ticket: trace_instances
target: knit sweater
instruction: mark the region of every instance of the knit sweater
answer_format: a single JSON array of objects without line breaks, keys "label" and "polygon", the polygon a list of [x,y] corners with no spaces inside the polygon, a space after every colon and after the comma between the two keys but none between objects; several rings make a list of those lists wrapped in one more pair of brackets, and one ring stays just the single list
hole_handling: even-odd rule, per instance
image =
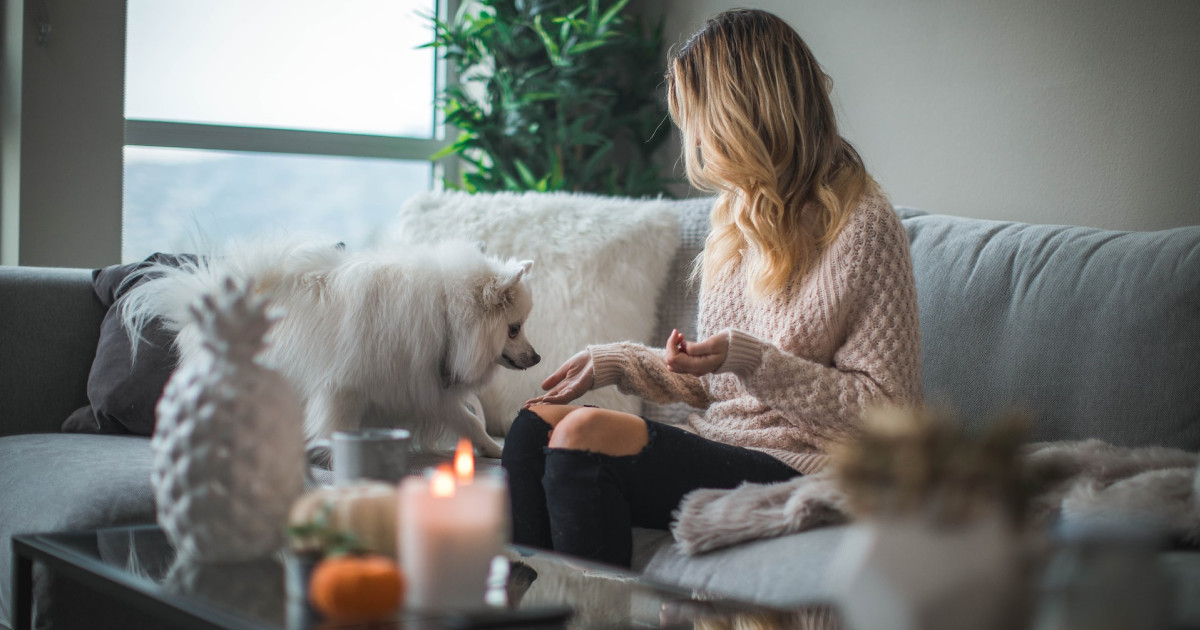
[{"label": "knit sweater", "polygon": [[706,283],[699,300],[698,341],[724,330],[729,335],[728,354],[717,372],[700,377],[670,372],[665,363],[665,350],[631,342],[589,346],[594,368],[594,388],[615,385],[619,390],[661,404],[682,401],[704,412],[689,416],[690,428],[707,439],[766,452],[804,474],[823,468],[830,446],[857,434],[864,411],[879,404],[922,404],[918,315],[915,285],[906,231],[883,195],[869,195],[860,203],[833,244],[826,248],[803,276],[792,279],[780,294],[757,300],[748,296],[745,259],[732,262]]}]

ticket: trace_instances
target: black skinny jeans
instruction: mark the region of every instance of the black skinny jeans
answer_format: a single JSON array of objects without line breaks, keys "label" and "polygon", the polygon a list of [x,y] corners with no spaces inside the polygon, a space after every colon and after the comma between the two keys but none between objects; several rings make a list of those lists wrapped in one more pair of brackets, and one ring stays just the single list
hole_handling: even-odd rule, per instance
[{"label": "black skinny jeans", "polygon": [[686,494],[698,488],[733,488],[745,481],[764,483],[782,481],[801,475],[798,471],[761,452],[711,441],[673,426],[647,420],[649,442],[637,455],[611,456],[589,451],[548,448],[551,426],[529,409],[520,411],[505,439],[502,462],[509,479],[514,544],[543,548],[629,568],[632,557],[632,526],[668,530],[673,514]]}]

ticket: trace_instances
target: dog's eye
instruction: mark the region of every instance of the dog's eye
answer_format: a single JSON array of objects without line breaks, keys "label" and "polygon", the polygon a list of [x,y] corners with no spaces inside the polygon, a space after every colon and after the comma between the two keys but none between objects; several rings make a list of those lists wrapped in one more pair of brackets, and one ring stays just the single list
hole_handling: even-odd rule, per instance
[{"label": "dog's eye", "polygon": [[519,335],[521,328],[521,324],[514,324],[509,326],[508,331],[508,337],[511,339],[515,339]]}]

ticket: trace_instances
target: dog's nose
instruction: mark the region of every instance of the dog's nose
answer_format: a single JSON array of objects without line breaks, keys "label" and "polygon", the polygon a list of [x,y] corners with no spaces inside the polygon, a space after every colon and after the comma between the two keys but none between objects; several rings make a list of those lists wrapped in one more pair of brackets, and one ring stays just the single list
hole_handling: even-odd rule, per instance
[{"label": "dog's nose", "polygon": [[530,365],[531,367],[538,364],[539,363],[541,359],[540,355],[535,352],[534,352],[532,356]]}]

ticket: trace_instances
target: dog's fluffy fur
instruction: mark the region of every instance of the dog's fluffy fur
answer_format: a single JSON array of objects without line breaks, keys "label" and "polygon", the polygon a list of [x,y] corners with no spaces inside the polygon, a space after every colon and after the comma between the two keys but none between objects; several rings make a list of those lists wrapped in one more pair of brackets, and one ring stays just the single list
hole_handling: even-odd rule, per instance
[{"label": "dog's fluffy fur", "polygon": [[468,410],[466,401],[491,378],[497,365],[524,370],[540,361],[522,329],[533,302],[523,279],[533,261],[502,261],[485,255],[477,244],[452,242],[400,250],[346,251],[340,247],[279,241],[253,241],[230,245],[226,250],[181,268],[154,266],[141,272],[152,277],[131,290],[125,301],[122,320],[136,348],[139,330],[156,317],[175,334],[181,362],[203,351],[200,335],[188,307],[230,277],[266,295],[282,312],[260,361],[283,374],[305,404],[305,430],[308,440],[330,436],[334,431],[357,428],[366,415],[372,423],[412,429],[416,443],[426,449],[444,450],[456,435],[466,435],[486,456],[499,457],[501,448],[486,434],[481,417]]}]

